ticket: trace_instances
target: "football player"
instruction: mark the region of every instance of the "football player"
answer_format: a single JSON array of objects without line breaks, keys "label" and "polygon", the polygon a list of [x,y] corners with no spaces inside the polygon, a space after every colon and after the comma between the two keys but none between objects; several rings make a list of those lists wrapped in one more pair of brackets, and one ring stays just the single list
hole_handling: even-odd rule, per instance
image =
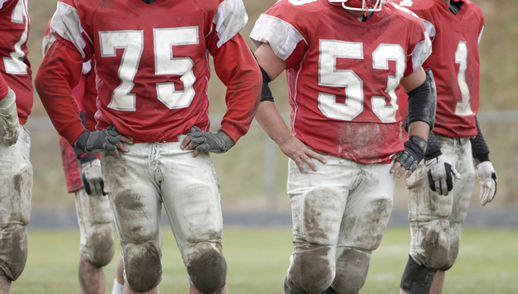
[{"label": "football player", "polygon": [[430,134],[424,161],[407,181],[409,192],[409,219],[411,231],[411,244],[409,258],[400,283],[400,293],[420,294],[425,293],[442,293],[445,276],[445,272],[453,266],[459,251],[462,224],[466,217],[470,204],[476,175],[481,185],[480,198],[481,205],[485,205],[494,198],[497,186],[497,178],[495,170],[489,159],[489,149],[482,135],[476,117],[479,105],[479,87],[480,67],[478,45],[484,26],[484,16],[480,8],[469,0],[402,0],[393,0],[403,6],[409,8],[420,17],[430,33],[432,41],[433,52],[423,65],[423,68],[433,70],[437,89],[437,106],[435,126]]},{"label": "football player", "polygon": [[31,64],[27,58],[28,51],[27,46],[30,24],[26,0],[0,0],[0,165],[0,293],[10,293],[11,283],[19,277],[24,269],[26,263],[28,246],[27,239],[27,228],[30,218],[33,178],[33,169],[29,158],[30,150],[30,138],[29,133],[24,126],[31,112],[33,101],[33,93]]},{"label": "football player", "polygon": [[[394,4],[382,5],[384,1],[356,0],[281,0],[260,16],[250,36],[257,47],[256,56],[263,73],[263,92],[256,119],[290,159],[287,189],[290,197],[293,227],[293,250],[284,286],[285,294],[314,293],[357,293],[365,282],[372,252],[380,245],[392,209],[395,176],[410,175],[424,155],[432,116],[430,111],[433,103],[430,79],[420,65],[430,53],[430,41],[423,25],[415,14]],[[267,84],[286,70],[289,87],[289,100],[292,107],[290,132],[277,111]],[[409,94],[409,140],[405,142],[399,138],[401,118],[398,111],[398,102],[395,90],[400,84]]]},{"label": "football player", "polygon": [[[209,152],[221,153],[227,151],[247,132],[257,108],[261,86],[261,75],[252,53],[239,33],[248,20],[242,0],[184,0],[180,1],[158,0],[96,0],[90,1],[60,0],[51,23],[51,32],[58,38],[50,47],[37,74],[35,84],[44,105],[58,132],[77,148],[87,153],[101,152],[104,185],[113,213],[123,258],[125,282],[124,293],[157,293],[162,274],[160,211],[163,203],[189,276],[190,293],[226,293],[226,262],[222,253],[222,218],[216,173]],[[96,132],[85,130],[79,117],[79,112],[71,92],[79,80],[83,63],[95,58],[96,63],[98,106]],[[214,133],[209,131],[207,84],[210,76],[209,54],[213,56],[216,73],[227,87],[226,99],[227,111],[221,123],[221,129]]]},{"label": "football player", "polygon": [[[85,153],[76,148],[72,147],[66,139],[60,136],[59,140],[68,193],[75,193],[76,210],[80,232],[80,256],[78,276],[82,293],[104,293],[105,285],[105,276],[102,268],[112,260],[114,252],[113,225],[113,219],[108,200],[103,190],[103,185],[101,165],[98,155]],[[97,93],[95,87],[95,75],[91,61],[83,63],[82,73],[78,85],[71,91],[78,105],[83,123],[88,130],[95,131],[95,123],[94,115],[96,111],[96,101]],[[50,21],[46,29],[42,44],[43,56],[56,38],[50,33]]]}]

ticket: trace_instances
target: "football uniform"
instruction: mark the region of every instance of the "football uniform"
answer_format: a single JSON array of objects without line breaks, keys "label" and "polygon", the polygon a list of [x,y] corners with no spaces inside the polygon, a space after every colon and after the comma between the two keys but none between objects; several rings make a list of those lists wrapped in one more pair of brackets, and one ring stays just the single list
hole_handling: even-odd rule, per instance
[{"label": "football uniform", "polygon": [[437,110],[435,124],[433,131],[441,145],[441,152],[462,176],[454,182],[453,190],[445,196],[431,190],[428,185],[427,170],[424,162],[420,164],[417,170],[406,180],[409,191],[409,219],[412,237],[410,256],[420,265],[435,269],[447,270],[453,265],[459,250],[462,224],[467,215],[475,182],[475,172],[470,137],[477,135],[475,117],[478,111],[479,101],[479,83],[480,67],[478,46],[484,25],[484,16],[479,7],[469,0],[462,0],[462,5],[457,15],[451,12],[448,4],[440,0],[426,1],[422,0],[396,1],[413,11],[420,17],[430,33],[433,51],[422,67],[433,71],[437,89]]},{"label": "football uniform", "polygon": [[293,136],[324,155],[326,164],[315,161],[318,171],[313,171],[304,162],[304,173],[300,173],[294,161],[290,159],[287,190],[290,197],[293,223],[293,241],[294,247],[287,276],[287,282],[305,293],[320,293],[330,286],[339,293],[356,293],[364,285],[371,254],[380,244],[391,212],[393,200],[394,176],[389,173],[394,154],[404,149],[403,142],[399,137],[401,117],[398,112],[398,102],[395,91],[401,79],[413,73],[429,55],[430,41],[422,24],[416,16],[396,5],[389,4],[362,21],[342,8],[341,3],[331,3],[327,0],[281,0],[260,16],[250,36],[255,44],[269,43],[277,57],[286,62],[291,111],[291,131]]},{"label": "football uniform", "polygon": [[405,1],[396,1],[414,11],[428,28],[432,40],[433,52],[423,65],[425,69],[430,68],[433,72],[437,89],[437,110],[434,131],[441,146],[441,152],[451,163],[461,176],[455,183],[452,190],[445,196],[431,190],[428,184],[427,169],[423,161],[407,181],[408,191],[409,219],[412,239],[410,247],[410,255],[416,263],[433,269],[448,270],[454,263],[459,251],[462,225],[467,215],[475,182],[475,172],[470,137],[477,135],[475,117],[478,111],[479,97],[480,64],[478,50],[478,44],[484,28],[484,16],[479,7],[469,0],[455,1],[463,4],[456,15],[450,9],[449,5],[440,0],[426,1],[421,0]]},{"label": "football uniform", "polygon": [[[114,251],[113,224],[113,218],[108,199],[105,195],[87,194],[81,176],[82,176],[81,167],[78,156],[71,145],[64,137],[60,136],[59,141],[68,193],[74,193],[76,210],[80,232],[80,251],[82,256],[92,264],[101,267],[109,263],[113,257]],[[95,121],[94,116],[96,108],[96,103],[97,93],[95,89],[95,74],[90,61],[84,63],[81,77],[77,86],[72,90],[72,94],[76,101],[80,111],[84,113],[87,127],[90,131],[95,131]],[[44,57],[51,44],[57,39],[50,32],[50,21],[46,29],[42,44],[43,53]],[[86,153],[80,156],[88,156]]]},{"label": "football uniform", "polygon": [[[0,139],[0,255],[0,274],[14,281],[19,277],[25,266],[27,255],[27,227],[30,217],[33,177],[33,170],[29,159],[30,149],[30,140],[29,133],[24,126],[31,111],[33,100],[31,70],[27,55],[28,51],[26,46],[30,25],[30,20],[27,10],[27,0],[0,0],[0,74],[9,88],[13,90],[16,96],[16,103],[19,123],[18,128],[18,139],[15,144],[8,146]],[[0,124],[0,138],[3,138],[6,133],[4,127]],[[7,95],[0,95],[1,100]]]},{"label": "football uniform", "polygon": [[[248,18],[241,0],[210,0],[158,1],[148,4],[140,0],[81,1],[61,0],[51,22],[51,31],[58,39],[50,48],[36,79],[36,87],[49,114],[59,133],[73,144],[84,130],[79,119],[77,107],[71,102],[70,87],[78,82],[82,62],[95,58],[98,94],[96,119],[98,131],[113,124],[122,135],[133,138],[134,145],[125,145],[130,151],[117,157],[112,153],[106,152],[101,155],[105,188],[111,203],[123,258],[125,279],[134,291],[146,291],[158,285],[161,278],[161,247],[160,214],[163,203],[192,283],[200,292],[211,293],[222,288],[226,282],[226,264],[221,251],[222,221],[217,180],[210,154],[202,153],[193,158],[193,151],[183,151],[179,144],[193,126],[209,131],[207,84],[210,77],[209,55],[213,56],[217,75],[227,87],[226,97],[227,111],[221,123],[221,129],[235,142],[247,132],[257,108],[260,92],[260,72],[252,54],[239,33],[246,23]],[[209,267],[203,262],[207,257],[213,261]],[[65,78],[56,82],[56,73]]]}]

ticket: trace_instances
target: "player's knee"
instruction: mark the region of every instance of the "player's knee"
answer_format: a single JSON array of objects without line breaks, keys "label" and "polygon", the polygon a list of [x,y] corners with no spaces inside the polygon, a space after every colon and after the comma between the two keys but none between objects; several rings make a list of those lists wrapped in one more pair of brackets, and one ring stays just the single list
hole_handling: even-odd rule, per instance
[{"label": "player's knee", "polygon": [[106,223],[102,224],[94,225],[90,231],[92,232],[87,236],[87,244],[84,251],[82,249],[82,255],[87,260],[94,265],[98,267],[102,267],[108,264],[112,260],[114,253],[115,246],[114,245],[112,226],[111,223]]},{"label": "player's knee", "polygon": [[440,219],[438,220],[430,221],[427,226],[423,226],[419,228],[419,235],[424,237],[417,241],[417,250],[411,250],[411,255],[414,260],[423,265],[429,268],[438,269],[442,267],[448,260],[451,254],[450,249],[450,225],[447,219]]},{"label": "player's knee", "polygon": [[334,262],[332,262],[328,255],[331,248],[324,246],[319,246],[311,249],[307,248],[298,252],[293,257],[288,279],[293,284],[294,288],[305,293],[320,293],[330,286],[334,278]]},{"label": "player's knee", "polygon": [[423,265],[417,264],[409,255],[409,258],[402,277],[400,285],[401,289],[410,294],[428,294],[430,290],[431,285],[436,272],[436,269],[429,268]]},{"label": "player's knee", "polygon": [[371,253],[353,248],[344,249],[337,259],[336,274],[332,287],[339,293],[350,294],[357,293],[362,288],[365,283],[370,262]]},{"label": "player's knee", "polygon": [[13,281],[17,280],[23,271],[26,263],[27,257],[28,248],[27,239],[27,231],[25,226],[17,226],[10,229],[10,238],[7,238],[0,241],[0,245],[3,251],[9,252],[8,260],[0,260],[0,275],[6,276],[9,280]]},{"label": "player's knee", "polygon": [[129,245],[125,248],[124,257],[125,276],[129,287],[135,291],[140,292],[147,291],[157,286],[160,282],[162,274],[162,269],[160,260],[161,256],[160,249],[149,242]]},{"label": "player's knee", "polygon": [[188,258],[189,261],[187,266],[187,270],[194,287],[203,293],[212,293],[216,292],[225,286],[226,282],[226,278],[227,266],[226,261],[220,251],[209,244],[204,242],[195,245],[195,249],[192,254]]}]

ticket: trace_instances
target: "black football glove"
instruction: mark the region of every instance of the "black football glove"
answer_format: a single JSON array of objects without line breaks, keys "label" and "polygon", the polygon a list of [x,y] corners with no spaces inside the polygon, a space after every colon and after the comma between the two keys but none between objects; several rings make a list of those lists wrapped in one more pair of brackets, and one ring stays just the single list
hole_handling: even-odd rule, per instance
[{"label": "black football glove", "polygon": [[102,151],[108,151],[115,152],[121,141],[121,134],[116,130],[115,126],[109,126],[106,130],[92,132],[88,131],[84,131],[80,136],[76,142],[75,147],[85,153],[98,153]]},{"label": "black football glove", "polygon": [[194,149],[201,153],[202,152],[224,153],[234,146],[234,142],[224,131],[220,130],[216,133],[208,132],[201,130],[198,126],[193,126],[188,134],[190,138],[193,145]]},{"label": "black football glove", "polygon": [[413,136],[408,139],[404,144],[405,150],[397,153],[396,156],[397,156],[396,161],[400,162],[403,167],[407,170],[411,170],[412,172],[416,170],[419,163],[424,157],[425,151],[426,151],[427,143],[423,138],[417,136]]}]

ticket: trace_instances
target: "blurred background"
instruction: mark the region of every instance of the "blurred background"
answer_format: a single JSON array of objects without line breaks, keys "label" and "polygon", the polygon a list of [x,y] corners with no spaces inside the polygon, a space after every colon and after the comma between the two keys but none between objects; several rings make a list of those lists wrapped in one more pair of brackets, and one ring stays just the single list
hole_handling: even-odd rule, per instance
[{"label": "blurred background", "polygon": [[[498,0],[490,1],[474,0],[483,10],[486,18],[485,29],[480,44],[481,66],[481,96],[479,122],[491,151],[490,158],[498,174],[498,192],[494,201],[481,209],[478,198],[479,186],[477,181],[471,206],[482,213],[491,213],[499,219],[505,219],[512,224],[517,224],[518,210],[518,180],[518,132],[518,101],[515,97],[518,90],[518,53],[518,6],[515,0]],[[289,203],[286,191],[287,159],[255,122],[249,132],[226,154],[213,156],[217,169],[224,212],[228,214],[249,216],[241,221],[250,221],[250,212],[271,213],[270,222],[289,222]],[[75,219],[73,194],[67,194],[60,154],[57,133],[50,122],[35,90],[35,100],[32,114],[26,127],[31,131],[32,145],[31,161],[34,167],[33,216],[29,228],[37,226],[41,216],[57,218],[59,225]],[[42,59],[41,45],[45,27],[56,7],[56,0],[29,0],[29,10],[31,18],[31,28],[29,40],[29,54],[34,76]],[[224,97],[225,89],[214,73],[209,87],[210,111],[213,116],[213,127],[217,127],[225,108]],[[276,1],[243,0],[250,18],[242,34],[253,49],[249,36],[255,20]],[[270,84],[279,110],[287,115],[290,111],[287,96],[286,78],[282,75]],[[398,179],[395,197],[395,214],[401,210],[405,215],[407,195],[404,180]]]},{"label": "blurred background", "polygon": [[[464,227],[462,248],[455,267],[449,272],[445,287],[445,294],[517,293],[518,255],[516,248],[518,241],[518,176],[518,99],[514,98],[518,90],[518,17],[518,0],[472,0],[484,10],[486,20],[484,33],[480,44],[481,66],[481,97],[479,122],[491,151],[490,157],[498,174],[498,192],[493,202],[482,208],[479,203],[479,186],[477,181],[473,194],[470,213]],[[227,282],[232,293],[272,294],[281,292],[291,250],[291,239],[289,203],[286,191],[287,159],[255,122],[247,134],[227,154],[213,155],[219,179],[225,226],[225,238],[224,247],[229,269]],[[28,263],[22,276],[12,287],[13,293],[80,293],[77,278],[77,265],[79,241],[73,194],[67,194],[57,135],[35,91],[34,108],[27,124],[32,140],[31,160],[34,168],[34,180],[31,222],[29,226],[29,254]],[[361,293],[396,293],[402,271],[407,259],[410,240],[407,218],[407,194],[404,180],[398,178],[394,197],[395,205],[387,232],[379,249],[374,253],[367,282]],[[164,225],[163,270],[161,293],[188,293],[187,275],[169,228]],[[35,76],[42,59],[42,40],[46,25],[55,10],[57,0],[28,0],[31,25],[29,40],[29,56]],[[209,88],[213,127],[217,128],[225,109],[224,97],[225,89],[214,73]],[[243,0],[249,15],[249,23],[241,33],[253,49],[248,37],[255,21],[275,0]],[[279,110],[287,116],[290,111],[287,96],[286,78],[282,75],[270,84]],[[117,245],[115,258],[105,269],[108,294],[115,274],[115,263],[120,252]]]}]

